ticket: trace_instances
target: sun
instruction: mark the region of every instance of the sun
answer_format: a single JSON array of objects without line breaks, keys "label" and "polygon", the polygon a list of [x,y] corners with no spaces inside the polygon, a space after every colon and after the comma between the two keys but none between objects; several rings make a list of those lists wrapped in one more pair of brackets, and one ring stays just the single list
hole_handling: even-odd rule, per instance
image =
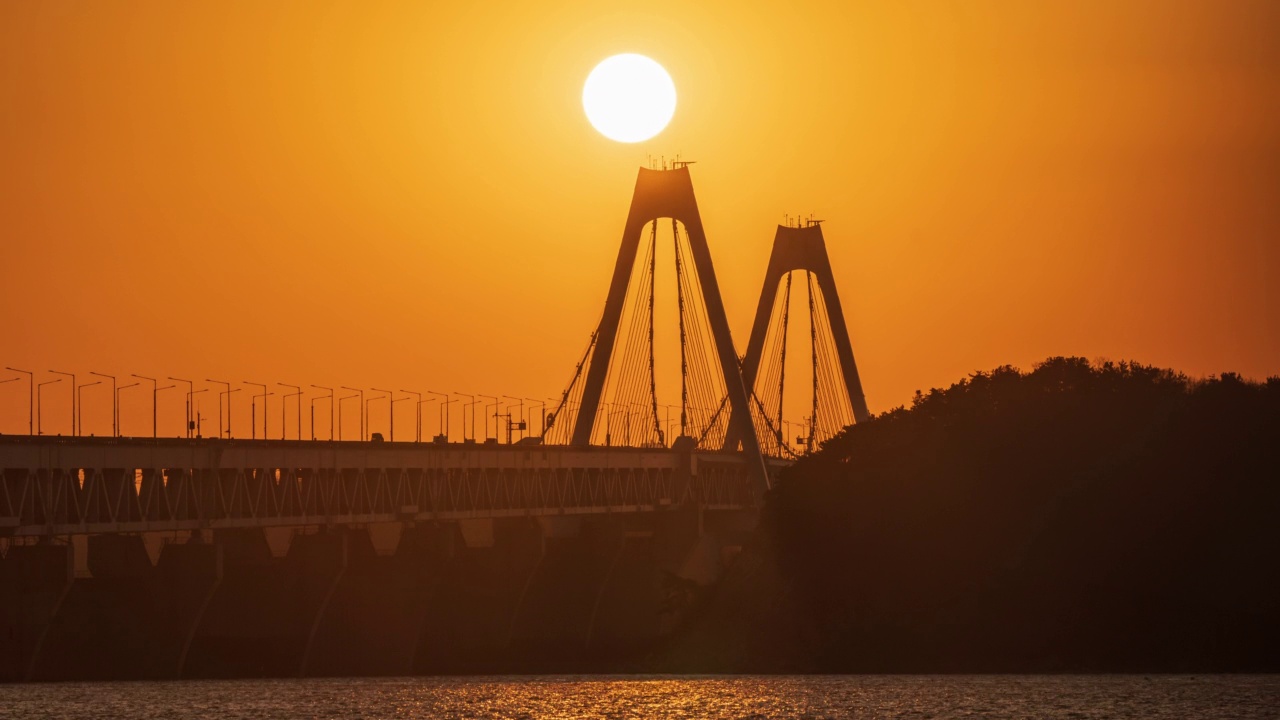
[{"label": "sun", "polygon": [[645,56],[637,54],[620,54],[608,58],[599,63],[588,76],[583,89],[582,101],[586,116],[594,128],[607,138],[623,143],[635,143],[650,139],[662,131],[673,117],[676,104],[676,89],[670,76],[660,64]]}]

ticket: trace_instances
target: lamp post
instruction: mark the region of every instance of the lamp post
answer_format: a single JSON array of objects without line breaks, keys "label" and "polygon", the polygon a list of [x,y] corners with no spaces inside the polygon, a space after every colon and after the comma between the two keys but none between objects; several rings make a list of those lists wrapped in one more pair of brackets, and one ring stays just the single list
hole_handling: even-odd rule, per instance
[{"label": "lamp post", "polygon": [[153,416],[152,421],[153,439],[157,438],[157,397],[160,390],[170,389],[175,386],[167,386],[163,388],[158,387],[157,379],[137,374],[130,374],[134,377],[143,380],[147,380],[153,382]]},{"label": "lamp post", "polygon": [[[496,441],[498,434],[498,422],[497,417],[499,410],[499,403],[498,398],[481,394],[477,394],[477,397],[493,401],[492,405],[495,409],[494,413],[495,423],[495,432],[494,436]],[[488,423],[487,425],[489,403],[483,406],[486,411],[486,442],[489,438],[488,431]]]},{"label": "lamp post", "polygon": [[[397,399],[392,396],[389,401],[392,406],[397,402],[401,402],[415,399],[407,395]],[[391,415],[391,441],[394,441],[394,408],[392,408]],[[415,434],[415,442],[418,440],[416,432]]]},{"label": "lamp post", "polygon": [[82,394],[82,390],[86,387],[102,384],[102,381],[95,381],[93,382],[84,384],[77,386],[76,390],[77,400],[77,411],[76,426],[83,432],[82,417],[83,403]]},{"label": "lamp post", "polygon": [[185,414],[186,432],[186,437],[190,440],[194,428],[192,412],[193,398],[193,382],[190,380],[183,379],[170,376],[168,379],[177,382],[184,382],[188,384],[188,391],[186,395],[186,410]]},{"label": "lamp post", "polygon": [[34,378],[33,372],[10,367],[5,368],[11,371],[27,374],[29,382],[29,393],[30,397],[29,404],[29,435],[34,434],[34,405],[35,401]]},{"label": "lamp post", "polygon": [[294,392],[282,396],[282,440],[285,440],[286,426],[285,414],[286,412],[287,398],[294,397],[299,398],[296,402],[297,417],[296,420],[296,439],[301,440],[300,428],[301,426],[301,395],[303,394],[300,386],[292,385],[284,383],[277,383],[277,385],[288,388],[292,388]]},{"label": "lamp post", "polygon": [[365,415],[364,390],[345,386],[339,386],[343,389],[349,390],[358,393],[360,400],[360,408],[361,412],[360,419],[360,439],[362,442],[365,438]]},{"label": "lamp post", "polygon": [[189,393],[188,400],[190,407],[190,419],[188,422],[188,437],[201,437],[200,418],[200,414],[194,396],[209,391],[208,387],[200,390]]},{"label": "lamp post", "polygon": [[[228,389],[219,393],[220,396],[219,400],[221,409],[221,396],[226,395],[227,399],[226,403],[227,407],[227,416],[226,433],[227,439],[233,438],[232,421],[233,414],[232,401],[232,395],[236,392],[240,392],[243,388],[238,388],[232,389]],[[221,422],[220,424],[220,434],[221,432]]]},{"label": "lamp post", "polygon": [[261,397],[264,402],[264,413],[263,417],[264,439],[267,439],[267,397],[266,384],[247,381],[242,381],[243,384],[260,387],[262,391],[261,395],[255,395],[251,397],[251,439],[256,439],[256,398]]},{"label": "lamp post", "polygon": [[427,390],[427,394],[437,395],[442,397],[440,421],[438,424],[438,433],[443,435],[447,444],[449,435],[449,424],[448,407],[453,401],[450,397],[449,393],[445,393]]},{"label": "lamp post", "polygon": [[343,436],[343,426],[341,413],[343,401],[361,397],[358,393],[351,395],[338,398],[338,440],[342,442]]},{"label": "lamp post", "polygon": [[540,417],[540,424],[539,435],[540,437],[545,434],[545,420],[546,412],[545,408],[546,404],[545,400],[530,398],[526,398],[524,399],[530,403],[530,413],[532,416],[533,408],[537,407],[541,410]]},{"label": "lamp post", "polygon": [[315,424],[314,405],[316,400],[328,399],[330,403],[330,427],[329,440],[333,442],[334,436],[334,400],[333,388],[315,385],[310,386],[317,389],[327,390],[329,393],[327,396],[313,397],[310,404],[311,424],[311,439],[315,441]]},{"label": "lamp post", "polygon": [[41,410],[42,400],[42,390],[45,385],[55,384],[62,382],[62,378],[57,378],[59,379],[47,381],[37,384],[37,402],[36,406],[37,418],[37,435],[42,435],[42,414]]},{"label": "lamp post", "polygon": [[[118,413],[120,392],[131,387],[140,385],[141,384],[136,382],[114,388],[115,400],[113,407],[116,409],[117,419],[117,427],[119,423],[118,420],[119,411]],[[117,437],[119,437],[119,431],[117,431]]]},{"label": "lamp post", "polygon": [[389,390],[380,389],[371,387],[370,389],[376,391],[386,393],[385,397],[388,399],[389,417],[389,439],[394,442],[394,402],[393,393]]},{"label": "lamp post", "polygon": [[112,414],[112,433],[113,437],[119,437],[119,433],[118,426],[119,422],[118,405],[118,395],[117,380],[116,376],[90,371],[90,374],[101,377],[111,379],[112,383],[112,395],[113,399]]},{"label": "lamp post", "polygon": [[76,381],[74,373],[50,370],[50,373],[71,377],[71,435],[74,437],[78,435],[77,426],[77,415],[76,410],[77,404]]},{"label": "lamp post", "polygon": [[[370,403],[377,400],[384,399],[389,399],[389,395],[372,397],[367,400],[364,407],[364,413],[365,417],[369,416],[368,408]],[[370,388],[371,391],[386,392],[386,391],[374,388]],[[389,404],[389,410],[390,408],[390,402]]]},{"label": "lamp post", "polygon": [[[507,396],[503,395],[505,399],[518,400],[519,424],[516,428],[521,431],[523,437],[526,426],[523,403],[525,398],[519,397]],[[508,411],[508,444],[511,444],[511,422]]]},{"label": "lamp post", "polygon": [[175,389],[176,385],[160,386],[153,395],[153,438],[157,437],[156,436],[155,423],[155,415],[154,404],[156,401],[156,393],[164,391],[170,389]]},{"label": "lamp post", "polygon": [[402,389],[401,392],[416,396],[416,405],[415,442],[420,443],[421,439],[422,424],[421,419],[421,413],[423,402],[421,392],[414,391],[410,391]]},{"label": "lamp post", "polygon": [[553,409],[551,413],[547,413],[544,407],[543,416],[543,430],[542,434],[545,442],[547,431],[559,420],[561,415],[568,411],[568,402],[567,398],[548,398],[545,402]]},{"label": "lamp post", "polygon": [[475,402],[475,396],[463,393],[454,392],[452,394],[468,398],[469,402],[464,407],[462,420],[464,436],[464,443],[467,439],[466,430],[466,407],[471,407],[472,411],[471,438],[474,442],[475,436],[474,422],[475,420],[474,406]]},{"label": "lamp post", "polygon": [[671,434],[672,428],[671,412],[672,408],[677,406],[667,404],[659,406],[665,409],[665,416],[663,428],[663,435],[662,440],[665,446],[670,447],[673,441]]},{"label": "lamp post", "polygon": [[389,405],[392,406],[389,412],[391,419],[390,427],[391,441],[394,441],[394,403],[414,399],[409,397],[394,398],[392,393],[389,391],[385,391],[388,393],[389,401]]},{"label": "lamp post", "polygon": [[601,402],[600,404],[604,410],[606,422],[605,433],[605,446],[610,448],[612,440],[612,417],[614,413],[611,409],[611,404],[607,402]]},{"label": "lamp post", "polygon": [[231,436],[230,423],[231,410],[230,383],[226,381],[219,381],[206,378],[206,382],[224,385],[224,391],[219,393],[219,437],[221,438],[223,433],[222,396],[227,395],[228,420],[226,435],[229,440]]}]

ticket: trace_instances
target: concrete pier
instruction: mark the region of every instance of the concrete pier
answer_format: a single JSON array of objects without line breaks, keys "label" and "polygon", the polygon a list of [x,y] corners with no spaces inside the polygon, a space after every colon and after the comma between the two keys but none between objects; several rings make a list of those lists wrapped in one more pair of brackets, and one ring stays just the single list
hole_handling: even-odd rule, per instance
[{"label": "concrete pier", "polygon": [[[0,562],[0,680],[93,680],[574,671],[595,667],[625,668],[673,628],[700,591],[717,578],[738,534],[752,525],[752,513],[709,513],[688,509],[658,513],[482,519],[382,525],[378,527],[302,528],[271,536],[264,529],[236,529],[152,538],[128,534],[88,536],[87,543],[13,544]],[[87,555],[76,577],[75,545],[87,547]],[[154,566],[147,548],[160,547]]]}]

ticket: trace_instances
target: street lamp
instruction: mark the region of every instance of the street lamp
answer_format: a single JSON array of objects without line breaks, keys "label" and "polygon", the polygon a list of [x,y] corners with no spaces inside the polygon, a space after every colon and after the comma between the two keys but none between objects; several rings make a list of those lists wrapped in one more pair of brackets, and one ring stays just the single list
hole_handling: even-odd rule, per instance
[{"label": "street lamp", "polygon": [[195,402],[194,396],[209,391],[207,387],[200,390],[189,393],[190,414],[191,420],[188,421],[188,437],[192,437],[193,431],[196,438],[201,437],[201,419],[198,407]]},{"label": "street lamp", "polygon": [[531,403],[530,410],[531,415],[535,404],[541,410],[540,417],[540,427],[539,436],[545,435],[546,413],[546,404],[545,400],[530,398],[526,398],[524,399]]},{"label": "street lamp", "polygon": [[427,390],[427,394],[437,395],[442,397],[440,421],[438,424],[438,433],[443,435],[447,444],[449,435],[449,423],[448,406],[454,402],[450,397],[449,393],[445,393]]},{"label": "street lamp", "polygon": [[355,398],[361,398],[359,394],[350,395],[338,398],[338,440],[343,441],[342,405],[343,401]]},{"label": "street lamp", "polygon": [[119,425],[117,381],[116,376],[90,371],[90,374],[101,377],[111,379],[112,383],[113,398],[112,415],[112,433],[113,437],[119,437],[118,423]]},{"label": "street lamp", "polygon": [[[155,423],[155,413],[154,404],[156,401],[156,397],[154,392],[153,394],[153,438],[157,437],[156,436]],[[178,386],[172,384],[167,386],[162,386],[157,389],[156,392],[164,391],[170,389],[174,389]]]},{"label": "street lamp", "polygon": [[[498,434],[498,413],[500,410],[498,398],[481,394],[477,394],[477,397],[493,401],[495,424],[495,432],[494,436],[496,441]],[[486,404],[483,406],[486,411],[486,442],[488,439],[488,426],[487,422],[488,416],[488,409],[490,405]]]},{"label": "street lamp", "polygon": [[251,439],[256,439],[256,398],[261,397],[264,402],[264,415],[263,419],[264,433],[264,439],[267,439],[267,399],[266,384],[247,381],[242,381],[243,384],[260,387],[263,390],[261,395],[251,396]]},{"label": "street lamp", "polygon": [[[121,391],[141,384],[136,382],[114,388],[115,400],[113,407],[115,408],[118,416],[119,399]],[[120,437],[118,433],[116,437]],[[118,425],[118,418],[117,423]]]},{"label": "street lamp", "polygon": [[[390,404],[393,406],[395,402],[400,402],[415,399],[406,395],[405,397],[398,398],[391,397]],[[394,441],[394,408],[392,408],[391,417],[391,441]],[[415,443],[419,438],[417,437],[418,433],[415,433]],[[420,407],[420,399],[419,403],[418,407]],[[420,425],[419,421],[416,425]]]},{"label": "street lamp", "polygon": [[605,402],[601,402],[600,405],[604,411],[606,423],[605,424],[605,446],[610,448],[612,441],[612,418],[614,413],[611,409],[611,403]]},{"label": "street lamp", "polygon": [[186,395],[186,436],[188,439],[192,437],[192,432],[194,428],[192,412],[193,408],[193,382],[190,380],[183,379],[170,376],[168,379],[177,382],[184,382],[188,384],[188,391]]},{"label": "street lamp", "polygon": [[80,430],[81,433],[83,431],[82,418],[83,403],[82,396],[82,390],[86,387],[102,384],[102,381],[96,381],[80,385],[76,388],[77,402],[77,410],[76,425]]},{"label": "street lamp", "polygon": [[297,415],[296,436],[297,441],[301,439],[300,429],[301,425],[301,402],[300,398],[303,393],[300,386],[292,385],[284,383],[277,383],[277,385],[288,388],[292,388],[295,392],[287,394],[282,396],[282,440],[287,439],[285,438],[286,428],[286,422],[285,417],[287,402],[287,398],[293,397],[297,397],[296,405]]},{"label": "street lamp", "polygon": [[45,385],[54,384],[62,382],[62,378],[57,378],[59,379],[47,381],[37,384],[37,403],[36,407],[37,411],[37,434],[42,435],[41,409],[42,401],[42,390]]},{"label": "street lamp", "polygon": [[34,434],[34,427],[33,423],[34,417],[34,405],[35,399],[34,380],[34,376],[33,372],[10,367],[5,368],[11,371],[27,374],[29,381],[29,393],[30,397],[29,404],[29,435]]},{"label": "street lamp", "polygon": [[553,408],[551,413],[547,413],[544,407],[542,433],[544,441],[548,432],[568,409],[568,400],[566,396],[561,398],[549,398],[545,401]]},{"label": "street lamp", "polygon": [[[518,401],[519,415],[519,424],[516,428],[521,431],[523,438],[526,427],[523,404],[524,399],[511,396],[504,396],[505,399],[512,399]],[[508,444],[511,444],[511,422],[508,410]]]},{"label": "street lamp", "polygon": [[328,396],[313,397],[310,404],[311,424],[311,439],[315,441],[315,428],[314,405],[317,399],[323,400],[328,399],[330,403],[330,434],[329,441],[333,441],[334,437],[334,399],[333,388],[315,385],[314,384],[310,387],[329,391]]},{"label": "street lamp", "polygon": [[75,375],[72,373],[50,370],[49,373],[67,376],[71,378],[71,434],[73,437],[78,435],[77,429],[76,412],[77,402],[75,389],[76,385]]},{"label": "street lamp", "polygon": [[[416,396],[416,406],[415,442],[421,443],[421,434],[422,428],[421,415],[421,411],[423,403],[421,392],[414,391],[410,391],[402,389],[401,392]],[[433,401],[429,399],[427,402]]]},{"label": "street lamp", "polygon": [[390,412],[391,418],[390,429],[391,437],[391,441],[394,441],[394,403],[414,399],[410,397],[404,397],[397,399],[393,397],[391,391],[386,391],[390,399],[389,403],[392,407]]},{"label": "street lamp", "polygon": [[222,398],[223,394],[227,396],[227,426],[226,435],[229,440],[232,434],[231,429],[231,394],[230,383],[226,381],[219,381],[206,378],[206,382],[224,385],[225,390],[219,393],[219,437],[221,438],[223,433]]},{"label": "street lamp", "polygon": [[469,402],[464,407],[462,420],[464,436],[464,442],[467,442],[466,429],[466,407],[472,407],[471,441],[475,441],[475,431],[474,427],[475,415],[474,410],[475,400],[475,396],[463,393],[454,392],[452,394],[468,398]]},{"label": "street lamp", "polygon": [[670,447],[673,441],[671,433],[672,429],[671,411],[673,407],[678,407],[670,404],[665,404],[660,406],[665,409],[665,416],[663,428],[664,428],[662,440],[664,445]]},{"label": "street lamp", "polygon": [[[360,400],[360,408],[361,412],[360,419],[360,438],[362,442],[365,438],[365,415],[364,390],[341,385],[340,388],[352,391],[358,393]],[[341,424],[341,419],[339,416],[340,426]]]},{"label": "street lamp", "polygon": [[[388,399],[389,415],[389,437],[391,441],[394,441],[394,401],[392,391],[370,387],[372,390],[386,393],[385,397]],[[381,398],[373,398],[369,400],[372,401]]]},{"label": "street lamp", "polygon": [[163,388],[158,387],[157,379],[136,374],[130,374],[134,377],[143,380],[147,380],[153,382],[153,420],[152,424],[153,434],[153,439],[157,438],[157,397],[159,391],[173,388],[174,386],[167,386]]}]

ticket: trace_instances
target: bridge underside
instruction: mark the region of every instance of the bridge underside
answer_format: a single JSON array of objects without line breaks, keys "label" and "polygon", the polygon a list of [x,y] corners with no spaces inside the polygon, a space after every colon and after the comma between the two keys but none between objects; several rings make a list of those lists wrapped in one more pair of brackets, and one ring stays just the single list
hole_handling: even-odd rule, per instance
[{"label": "bridge underside", "polygon": [[752,477],[737,455],[659,450],[517,446],[0,438],[0,681],[499,672],[561,672],[630,667],[673,628],[730,561],[756,522]]}]

